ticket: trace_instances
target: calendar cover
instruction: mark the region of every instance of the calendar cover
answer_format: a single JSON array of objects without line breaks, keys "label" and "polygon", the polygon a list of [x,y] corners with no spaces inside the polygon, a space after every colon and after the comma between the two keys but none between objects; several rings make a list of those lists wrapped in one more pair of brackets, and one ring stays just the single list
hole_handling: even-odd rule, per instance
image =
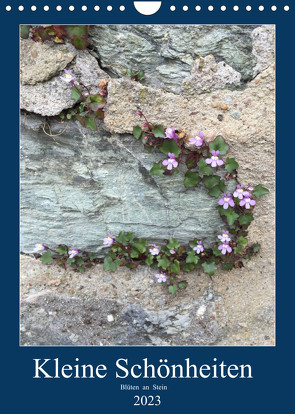
[{"label": "calendar cover", "polygon": [[292,371],[288,356],[291,346],[293,273],[290,211],[285,213],[286,184],[291,185],[292,147],[292,50],[294,11],[291,3],[183,2],[174,1],[66,2],[8,2],[1,6],[1,26],[3,33],[2,81],[3,177],[2,215],[6,223],[2,251],[4,301],[2,305],[4,328],[2,337],[4,392],[12,409],[24,408],[33,412],[132,411],[148,407],[165,413],[189,410],[259,412],[288,404],[289,375]]}]

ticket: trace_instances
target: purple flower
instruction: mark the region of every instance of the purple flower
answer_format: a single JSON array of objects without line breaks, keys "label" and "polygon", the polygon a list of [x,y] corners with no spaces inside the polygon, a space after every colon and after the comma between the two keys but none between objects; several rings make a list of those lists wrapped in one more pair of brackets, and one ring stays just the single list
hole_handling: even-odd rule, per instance
[{"label": "purple flower", "polygon": [[178,138],[175,132],[175,128],[166,128],[165,132],[165,136],[164,139],[175,139],[173,140],[177,141],[177,137]]},{"label": "purple flower", "polygon": [[189,143],[192,145],[195,145],[196,147],[200,147],[202,146],[204,141],[203,139],[204,133],[200,131],[199,132],[197,137],[193,137],[189,139]]},{"label": "purple flower", "polygon": [[79,250],[74,248],[73,248],[68,251],[69,257],[69,258],[73,258],[79,254]]},{"label": "purple flower", "polygon": [[67,83],[71,83],[73,88],[75,80],[75,79],[74,75],[73,75],[71,70],[64,69],[65,75],[65,77],[60,76],[60,79]]},{"label": "purple flower", "polygon": [[155,275],[155,276],[158,280],[157,279],[158,283],[165,282],[166,282],[167,278],[166,274],[163,272],[160,273]]},{"label": "purple flower", "polygon": [[202,241],[197,241],[197,246],[193,247],[193,250],[196,251],[197,255],[198,254],[204,251],[204,247],[203,246]]},{"label": "purple flower", "polygon": [[211,164],[212,167],[220,166],[224,164],[224,163],[220,158],[219,160],[218,154],[219,156],[219,151],[212,150],[211,152],[212,154],[211,158],[207,158],[206,161],[207,164]]},{"label": "purple flower", "polygon": [[176,168],[178,166],[178,162],[175,160],[175,156],[174,153],[168,153],[168,155],[169,159],[163,161],[162,164],[165,166],[167,166],[167,170],[172,170],[172,168]]},{"label": "purple flower", "polygon": [[224,209],[227,209],[229,206],[234,207],[234,205],[235,205],[230,193],[224,193],[223,196],[223,198],[219,200],[218,204],[222,206],[223,206]]},{"label": "purple flower", "polygon": [[113,244],[114,240],[113,235],[111,234],[109,234],[107,238],[106,236],[103,240],[103,244],[109,246],[111,246]]},{"label": "purple flower", "polygon": [[254,187],[253,186],[249,186],[247,189],[247,190],[252,191],[254,190]]},{"label": "purple flower", "polygon": [[170,254],[175,254],[176,253],[174,249],[171,249],[170,252]]},{"label": "purple flower", "polygon": [[37,252],[44,251],[48,249],[44,244],[45,243],[38,243],[40,244],[35,244],[35,248],[34,250],[35,254]]},{"label": "purple flower", "polygon": [[151,254],[152,255],[158,255],[160,251],[159,247],[154,244],[152,244],[153,247],[149,249],[149,251]]},{"label": "purple flower", "polygon": [[237,185],[237,186],[234,193],[233,192],[233,196],[239,198],[241,200],[242,200],[245,193],[245,191],[244,187],[245,187],[242,183],[241,185]]},{"label": "purple flower", "polygon": [[230,253],[232,252],[232,248],[230,247],[228,243],[224,243],[220,245],[219,244],[218,249],[221,250],[223,255],[225,255],[227,252]]},{"label": "purple flower", "polygon": [[222,230],[222,234],[217,236],[219,240],[223,243],[231,241],[231,238],[229,236],[229,231]]},{"label": "purple flower", "polygon": [[245,206],[246,209],[249,209],[256,204],[256,201],[251,199],[252,194],[248,192],[246,192],[245,191],[243,200],[240,201],[239,205],[241,206]]}]

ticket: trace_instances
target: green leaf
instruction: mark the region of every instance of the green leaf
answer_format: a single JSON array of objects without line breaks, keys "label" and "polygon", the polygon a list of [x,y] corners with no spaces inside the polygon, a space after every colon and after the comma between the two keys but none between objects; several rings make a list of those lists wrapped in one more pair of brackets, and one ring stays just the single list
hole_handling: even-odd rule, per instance
[{"label": "green leaf", "polygon": [[220,155],[225,155],[228,150],[229,146],[225,142],[222,136],[217,136],[209,145],[210,151],[214,150],[217,151],[217,149],[220,153]]},{"label": "green leaf", "polygon": [[190,264],[189,263],[197,264],[199,260],[199,258],[195,253],[194,251],[191,251],[187,253],[186,263]]},{"label": "green leaf", "polygon": [[170,250],[175,250],[175,251],[180,247],[180,243],[175,239],[171,237],[169,239],[169,243],[167,244],[167,248]]},{"label": "green leaf", "polygon": [[90,116],[88,116],[84,118],[85,127],[86,127],[92,130],[97,130],[97,128],[94,117]]},{"label": "green leaf", "polygon": [[[186,252],[186,248],[184,246],[180,246],[177,251],[177,254],[180,256]],[[170,252],[169,253],[170,255]]]},{"label": "green leaf", "polygon": [[217,245],[214,245],[213,249],[211,250],[213,250],[213,254],[216,256],[220,256],[222,254],[221,251],[222,250],[219,250]]},{"label": "green leaf", "polygon": [[149,266],[151,266],[153,264],[154,256],[150,254],[149,254],[146,260],[145,259],[145,263]]},{"label": "green leaf", "polygon": [[165,170],[162,168],[162,164],[157,164],[159,163],[154,162],[153,166],[150,171],[150,172],[151,175],[155,175],[162,176]]},{"label": "green leaf", "polygon": [[185,162],[188,169],[193,169],[197,167],[197,159],[193,154],[189,154],[187,157]]},{"label": "green leaf", "polygon": [[131,251],[131,258],[138,258],[139,256],[139,251],[134,249]]},{"label": "green leaf", "polygon": [[101,109],[99,109],[95,112],[95,116],[99,119],[101,120],[104,119],[104,111]]},{"label": "green leaf", "polygon": [[113,260],[115,260],[117,256],[116,255],[114,251],[109,251],[108,254]]},{"label": "green leaf", "polygon": [[81,257],[77,256],[76,255],[75,261],[77,265],[83,265],[84,263],[84,261]]},{"label": "green leaf", "polygon": [[82,36],[83,37],[77,36],[73,36],[71,40],[71,42],[75,48],[79,50],[83,50],[86,49],[89,44],[89,43],[86,37]]},{"label": "green leaf", "polygon": [[256,186],[255,186],[253,191],[252,193],[255,197],[259,198],[264,195],[269,193],[269,190],[265,188],[260,184]]},{"label": "green leaf", "polygon": [[260,245],[259,244],[255,244],[252,246],[254,253],[255,253],[259,252],[260,248]]},{"label": "green leaf", "polygon": [[228,158],[226,159],[226,163],[225,167],[228,172],[231,173],[239,167],[239,165],[234,158]]},{"label": "green leaf", "polygon": [[219,184],[220,179],[219,176],[213,175],[211,176],[207,176],[203,178],[203,180],[207,189],[211,189]]},{"label": "green leaf", "polygon": [[51,40],[51,36],[48,33],[44,27],[40,26],[33,28],[32,33],[33,34],[32,39],[35,41],[41,41],[43,42],[47,40],[49,41]]},{"label": "green leaf", "polygon": [[52,32],[52,31],[49,32],[53,34],[57,37],[57,38],[61,39],[65,36],[66,36],[65,26],[63,25],[53,25],[53,29],[53,33]]},{"label": "green leaf", "polygon": [[239,215],[235,213],[232,209],[228,208],[229,209],[223,209],[222,205],[221,207],[220,205],[218,208],[220,214],[225,216],[227,220],[227,221],[230,226],[234,224],[235,220],[239,217]]},{"label": "green leaf", "polygon": [[144,78],[144,74],[145,74],[144,70],[141,69],[138,73],[137,77],[138,75],[138,80],[142,80]]},{"label": "green leaf", "polygon": [[201,159],[197,164],[199,168],[199,173],[203,175],[209,175],[213,174],[213,169],[207,165],[204,159]]},{"label": "green leaf", "polygon": [[231,270],[233,267],[233,263],[227,263],[223,264],[221,268],[223,269],[221,270]]},{"label": "green leaf", "polygon": [[186,281],[182,281],[178,283],[178,287],[182,289],[185,289],[187,286],[187,282]]},{"label": "green leaf", "polygon": [[242,253],[242,250],[247,246],[248,242],[248,240],[242,237],[239,237],[237,240],[237,245],[238,246],[234,247],[234,252],[237,253]]},{"label": "green leaf", "polygon": [[120,260],[118,259],[114,261],[109,257],[106,257],[104,260],[104,270],[107,271],[111,271],[115,272],[120,263]]},{"label": "green leaf", "polygon": [[170,264],[169,269],[170,272],[173,273],[178,274],[180,270],[180,264],[178,260],[174,260],[174,262]]},{"label": "green leaf", "polygon": [[21,38],[26,39],[30,38],[29,37],[29,34],[31,26],[29,25],[21,25],[20,28],[20,34]]},{"label": "green leaf", "polygon": [[185,187],[187,187],[188,188],[197,186],[197,185],[201,180],[201,179],[197,173],[189,171],[188,170],[185,174],[184,183]]},{"label": "green leaf", "polygon": [[242,225],[248,225],[252,222],[254,218],[253,219],[253,214],[251,213],[247,213],[243,215],[239,218],[239,223]]},{"label": "green leaf", "polygon": [[117,237],[116,236],[116,241],[126,246],[133,241],[134,237],[134,233],[130,232],[125,233],[124,231],[121,231]]},{"label": "green leaf", "polygon": [[79,36],[79,37],[88,35],[88,27],[85,25],[66,25],[64,26],[68,37],[70,38],[73,36]]},{"label": "green leaf", "polygon": [[75,263],[75,258],[68,258],[67,261],[67,263],[71,265]]},{"label": "green leaf", "polygon": [[138,241],[133,243],[132,246],[136,249],[142,254],[146,252],[147,241],[140,239]]},{"label": "green leaf", "polygon": [[163,268],[164,270],[167,269],[170,263],[170,262],[166,255],[158,255],[157,258],[158,266]]},{"label": "green leaf", "polygon": [[90,253],[89,255],[89,259],[92,261],[96,259],[96,254],[94,253]]},{"label": "green leaf", "polygon": [[72,89],[72,95],[71,93],[72,100],[73,98],[76,102],[77,101],[81,98],[81,94],[75,85]]},{"label": "green leaf", "polygon": [[221,191],[219,187],[220,186],[216,186],[214,187],[207,193],[211,196],[215,197],[219,197],[221,193]]},{"label": "green leaf", "polygon": [[204,270],[204,272],[211,276],[213,276],[215,271],[217,268],[214,262],[211,262],[209,263],[206,262],[202,264],[202,266]]},{"label": "green leaf", "polygon": [[[161,138],[165,137],[165,133],[163,127],[160,125],[155,125],[153,131],[154,136],[160,138]],[[167,151],[170,152],[172,151]]]},{"label": "green leaf", "polygon": [[180,149],[177,145],[175,141],[172,139],[166,139],[160,148],[160,149],[163,153],[168,154],[169,152],[174,154],[176,158],[179,156],[181,150]]},{"label": "green leaf", "polygon": [[242,248],[245,248],[246,247],[248,243],[248,239],[241,237],[239,237],[236,242],[237,242],[237,244],[242,246]]},{"label": "green leaf", "polygon": [[90,107],[92,111],[97,112],[97,111],[105,106],[106,102],[105,98],[103,97],[99,94],[93,94],[95,95],[90,95],[90,98],[91,102]]},{"label": "green leaf", "polygon": [[176,284],[172,285],[171,284],[168,288],[168,290],[171,294],[175,295],[178,289],[178,288]]},{"label": "green leaf", "polygon": [[67,246],[63,245],[59,245],[56,249],[57,252],[62,255],[67,254],[68,251]]},{"label": "green leaf", "polygon": [[142,131],[141,127],[137,126],[134,126],[133,129],[133,136],[137,139],[139,139],[141,137]]},{"label": "green leaf", "polygon": [[220,181],[218,185],[219,188],[221,192],[225,192],[225,191],[227,187],[227,186],[224,180],[222,179],[220,179]]},{"label": "green leaf", "polygon": [[190,264],[186,264],[182,266],[182,270],[188,272],[192,271],[195,267],[196,266],[192,263],[188,263]]},{"label": "green leaf", "polygon": [[43,253],[40,259],[43,264],[52,264],[53,262],[52,253],[48,251],[47,251]]}]

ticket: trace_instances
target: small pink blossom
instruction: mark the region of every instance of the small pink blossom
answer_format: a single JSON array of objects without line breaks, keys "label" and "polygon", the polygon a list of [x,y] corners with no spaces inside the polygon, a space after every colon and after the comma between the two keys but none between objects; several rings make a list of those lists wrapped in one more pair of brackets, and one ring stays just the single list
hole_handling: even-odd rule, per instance
[{"label": "small pink blossom", "polygon": [[109,234],[108,236],[103,239],[103,244],[107,246],[111,246],[113,244],[114,240],[114,238],[112,234]]},{"label": "small pink blossom", "polygon": [[205,160],[207,164],[211,164],[211,167],[215,167],[223,165],[224,163],[220,158],[219,160],[218,154],[219,156],[219,151],[212,150],[211,152],[212,154],[211,158],[208,158]]},{"label": "small pink blossom", "polygon": [[227,252],[230,253],[232,252],[232,248],[230,247],[228,243],[224,243],[220,245],[219,244],[218,249],[221,250],[221,251],[224,256]]},{"label": "small pink blossom", "polygon": [[178,162],[175,160],[175,156],[174,153],[168,153],[168,159],[163,161],[162,164],[165,166],[167,166],[167,170],[172,170],[172,168],[176,168],[178,166]]},{"label": "small pink blossom", "polygon": [[155,276],[158,280],[157,279],[158,283],[165,282],[166,282],[167,278],[167,275],[163,272],[160,273],[155,275]]},{"label": "small pink blossom", "polygon": [[243,207],[244,205],[246,209],[249,209],[256,204],[256,201],[251,199],[252,195],[251,193],[247,192],[244,195],[243,201],[242,199],[239,204],[239,205]]},{"label": "small pink blossom", "polygon": [[74,248],[73,248],[68,251],[69,257],[69,258],[73,258],[79,254],[79,250]]},{"label": "small pink blossom", "polygon": [[158,255],[160,251],[160,250],[158,246],[154,244],[152,244],[153,247],[149,249],[149,251],[151,254],[152,255]]},{"label": "small pink blossom", "polygon": [[202,146],[204,141],[203,139],[204,133],[200,131],[199,132],[197,137],[193,137],[189,139],[189,143],[192,145],[195,145],[196,147],[200,147]]}]

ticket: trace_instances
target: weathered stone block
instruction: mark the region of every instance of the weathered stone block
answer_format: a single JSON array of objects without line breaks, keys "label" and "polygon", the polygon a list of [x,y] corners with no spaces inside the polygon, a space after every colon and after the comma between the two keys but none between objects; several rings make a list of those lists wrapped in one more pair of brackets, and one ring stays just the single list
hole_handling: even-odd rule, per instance
[{"label": "weathered stone block", "polygon": [[[217,200],[207,194],[207,190],[200,184],[197,188],[187,189],[183,186],[183,174],[172,177],[160,177],[148,175],[154,161],[164,160],[164,155],[159,152],[151,154],[145,151],[142,144],[129,135],[111,135],[100,126],[97,132],[92,133],[72,122],[62,135],[52,138],[48,136],[40,129],[42,119],[28,115],[23,118],[21,143],[22,147],[22,159],[21,163],[22,177],[21,185],[22,199],[21,231],[22,251],[31,253],[36,242],[43,242],[51,246],[61,243],[92,251],[102,252],[102,238],[109,232],[117,234],[122,230],[135,232],[137,237],[143,237],[159,242],[172,236],[184,243],[197,237],[203,240],[206,246],[212,245],[219,230],[223,227],[223,223],[216,209]],[[64,130],[64,126],[52,121],[51,129],[54,134]]]}]

